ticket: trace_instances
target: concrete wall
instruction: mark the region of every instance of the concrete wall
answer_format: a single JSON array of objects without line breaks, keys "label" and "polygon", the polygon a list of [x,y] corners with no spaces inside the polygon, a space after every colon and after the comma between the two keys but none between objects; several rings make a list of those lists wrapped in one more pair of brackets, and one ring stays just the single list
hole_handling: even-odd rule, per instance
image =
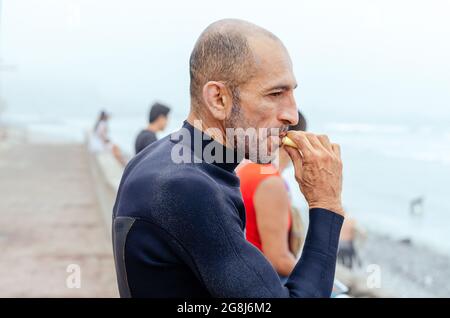
[{"label": "concrete wall", "polygon": [[112,213],[113,207],[123,171],[123,167],[110,152],[94,153],[88,151],[89,153],[89,162],[94,183],[94,186],[96,190],[99,203],[105,221],[107,233],[111,236]]}]

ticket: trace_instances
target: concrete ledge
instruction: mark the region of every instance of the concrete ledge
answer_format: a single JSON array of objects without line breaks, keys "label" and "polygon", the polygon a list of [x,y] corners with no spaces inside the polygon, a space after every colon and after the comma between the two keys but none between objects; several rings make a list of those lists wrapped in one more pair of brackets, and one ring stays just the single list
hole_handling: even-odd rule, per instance
[{"label": "concrete ledge", "polygon": [[[102,214],[105,221],[106,227],[109,234],[111,237],[112,212],[118,189],[123,171],[123,167],[110,152],[93,153],[88,150],[89,156],[89,163],[93,180]],[[84,144],[88,149],[88,142]]]},{"label": "concrete ledge", "polygon": [[[8,140],[0,141],[0,250],[2,254],[0,258],[0,297],[118,297],[117,286],[110,238],[105,231],[105,223],[96,192],[96,185],[93,181],[88,155],[84,146],[79,143],[31,143],[12,139],[14,134],[8,134]],[[77,266],[81,271],[81,288],[70,288],[68,283],[71,276],[78,271]]]}]

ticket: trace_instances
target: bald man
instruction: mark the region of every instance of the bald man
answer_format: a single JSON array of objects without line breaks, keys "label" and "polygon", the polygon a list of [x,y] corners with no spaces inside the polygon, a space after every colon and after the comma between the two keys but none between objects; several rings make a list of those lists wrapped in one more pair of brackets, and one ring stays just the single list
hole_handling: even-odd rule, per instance
[{"label": "bald man", "polygon": [[191,102],[189,116],[180,130],[154,143],[142,151],[128,164],[123,175],[113,211],[113,245],[119,289],[122,297],[327,297],[331,294],[335,270],[338,241],[344,213],[341,205],[342,167],[339,146],[330,142],[328,137],[301,132],[289,132],[289,136],[297,146],[285,148],[294,163],[297,182],[310,207],[309,227],[302,254],[286,283],[282,284],[275,270],[261,252],[245,239],[245,212],[235,168],[244,157],[259,163],[266,163],[276,157],[281,138],[286,135],[288,126],[297,124],[298,114],[293,92],[297,85],[288,53],[279,39],[267,30],[245,21],[237,20],[220,20],[208,26],[198,39],[190,57],[190,88]]}]

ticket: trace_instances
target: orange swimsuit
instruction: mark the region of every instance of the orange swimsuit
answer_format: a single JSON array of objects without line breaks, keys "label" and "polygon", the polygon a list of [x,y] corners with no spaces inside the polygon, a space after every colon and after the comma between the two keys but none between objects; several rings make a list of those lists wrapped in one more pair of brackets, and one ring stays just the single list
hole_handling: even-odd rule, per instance
[{"label": "orange swimsuit", "polygon": [[[272,164],[258,164],[250,162],[245,164],[236,171],[237,174],[240,179],[240,187],[245,207],[246,217],[246,239],[262,251],[262,244],[258,229],[256,215],[253,200],[255,192],[260,183],[268,177],[277,176],[281,177],[279,172]],[[291,218],[289,212],[288,217],[288,234],[291,227]]]}]

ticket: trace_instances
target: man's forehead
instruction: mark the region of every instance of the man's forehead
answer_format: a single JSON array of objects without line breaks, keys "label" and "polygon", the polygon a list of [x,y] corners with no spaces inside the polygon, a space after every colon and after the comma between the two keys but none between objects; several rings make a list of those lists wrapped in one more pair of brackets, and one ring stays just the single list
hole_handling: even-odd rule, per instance
[{"label": "man's forehead", "polygon": [[291,67],[283,67],[275,68],[277,67],[272,67],[265,71],[262,69],[253,76],[252,80],[259,88],[261,92],[272,90],[289,90],[297,88],[297,82],[294,74]]},{"label": "man's forehead", "polygon": [[296,87],[297,85],[295,77],[293,73],[292,64],[290,57],[286,49],[279,41],[275,41],[266,37],[259,37],[250,40],[255,60],[256,72],[254,79],[258,81],[261,86],[266,89],[270,89],[276,86],[284,86],[292,89]]}]

